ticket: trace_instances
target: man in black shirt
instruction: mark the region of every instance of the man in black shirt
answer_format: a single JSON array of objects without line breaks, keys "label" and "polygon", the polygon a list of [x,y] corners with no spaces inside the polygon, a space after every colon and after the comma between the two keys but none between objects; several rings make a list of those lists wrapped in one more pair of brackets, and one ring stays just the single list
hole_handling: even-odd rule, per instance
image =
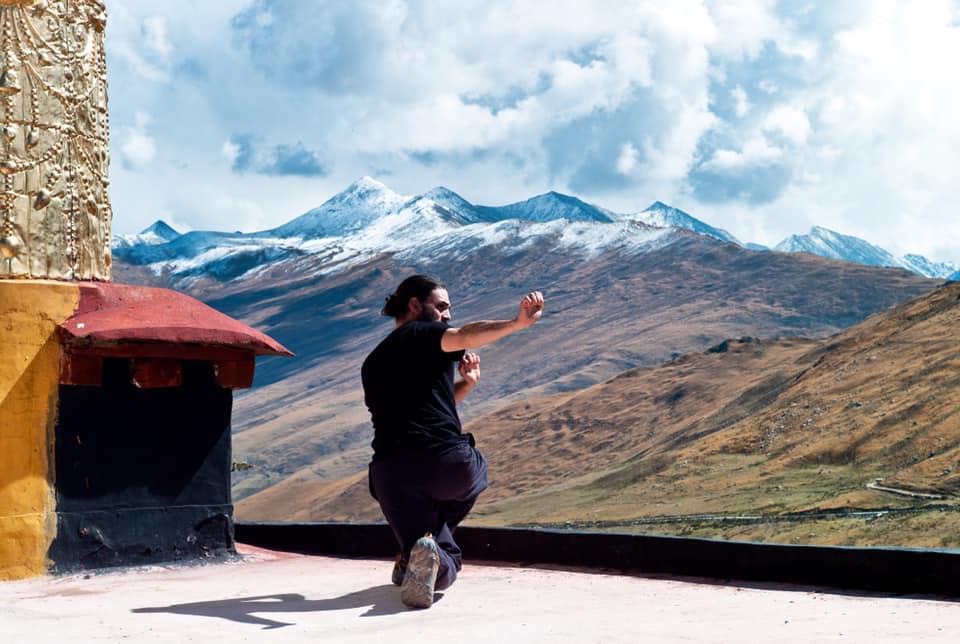
[{"label": "man in black shirt", "polygon": [[456,407],[479,381],[479,357],[471,351],[532,325],[541,317],[544,301],[540,292],[530,292],[521,301],[517,315],[513,320],[477,321],[458,327],[450,327],[451,313],[448,292],[441,282],[418,274],[404,280],[388,299],[381,313],[395,318],[396,327],[366,358],[361,371],[365,400],[374,425],[373,456],[369,469],[370,490],[397,538],[400,550],[393,572],[393,583],[401,585],[401,598],[406,605],[425,608],[432,605],[434,590],[444,590],[454,582],[463,562],[461,552],[453,538],[453,531],[468,513],[486,486],[486,464],[470,433],[463,433]]}]

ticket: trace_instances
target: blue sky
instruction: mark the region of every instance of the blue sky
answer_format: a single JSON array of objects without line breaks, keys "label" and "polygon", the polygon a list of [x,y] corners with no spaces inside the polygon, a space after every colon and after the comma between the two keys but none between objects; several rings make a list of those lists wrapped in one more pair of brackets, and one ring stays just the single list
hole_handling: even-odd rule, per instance
[{"label": "blue sky", "polygon": [[115,233],[136,232],[161,217],[181,229],[258,230],[281,224],[317,205],[365,174],[411,196],[443,184],[476,204],[503,205],[554,189],[619,212],[636,212],[659,199],[746,240],[769,245],[818,225],[869,240],[897,254],[919,253],[936,260],[960,261],[960,73],[960,0],[723,1],[663,0],[506,1],[296,0],[108,0],[107,47],[111,118],[111,188]]}]

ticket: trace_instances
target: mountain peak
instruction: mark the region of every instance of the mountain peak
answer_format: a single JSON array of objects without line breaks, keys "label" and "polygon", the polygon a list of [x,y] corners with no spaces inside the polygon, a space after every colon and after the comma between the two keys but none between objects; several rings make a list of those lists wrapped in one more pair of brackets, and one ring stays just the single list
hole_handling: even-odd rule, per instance
[{"label": "mountain peak", "polygon": [[829,258],[850,261],[870,266],[900,266],[904,265],[887,251],[864,240],[856,237],[839,233],[821,226],[812,226],[806,235],[792,235],[785,239],[775,246],[774,250],[782,252],[805,252]]},{"label": "mountain peak", "polygon": [[661,201],[657,200],[645,209],[644,212],[658,210],[677,210],[677,209]]},{"label": "mountain peak", "polygon": [[447,203],[451,202],[461,204],[470,204],[463,197],[454,191],[444,186],[437,186],[423,194],[422,197],[434,200],[439,203]]},{"label": "mountain peak", "polygon": [[440,196],[445,195],[454,195],[460,197],[460,195],[453,190],[445,186],[437,186],[423,194],[426,196],[431,196],[436,195]]},{"label": "mountain peak", "polygon": [[364,175],[349,185],[343,192],[358,191],[390,191],[390,189],[384,184],[369,176]]},{"label": "mountain peak", "polygon": [[589,221],[610,222],[614,220],[603,210],[583,201],[578,198],[553,191],[532,197],[525,201],[507,205],[496,209],[503,217],[542,222],[564,219],[572,221]]},{"label": "mountain peak", "polygon": [[285,237],[318,238],[330,236],[340,236],[358,231],[381,217],[394,213],[401,208],[408,198],[394,192],[384,184],[368,176],[363,176],[316,208],[285,224],[268,232]]},{"label": "mountain peak", "polygon": [[158,220],[143,230],[138,234],[145,236],[150,235],[154,235],[166,241],[170,241],[179,236],[181,233],[177,231],[168,224],[162,220]]},{"label": "mountain peak", "polygon": [[657,200],[644,210],[627,218],[642,222],[651,226],[662,228],[670,227],[687,229],[696,233],[709,236],[721,241],[733,243],[739,245],[743,245],[738,239],[725,230],[711,226],[679,209]]}]

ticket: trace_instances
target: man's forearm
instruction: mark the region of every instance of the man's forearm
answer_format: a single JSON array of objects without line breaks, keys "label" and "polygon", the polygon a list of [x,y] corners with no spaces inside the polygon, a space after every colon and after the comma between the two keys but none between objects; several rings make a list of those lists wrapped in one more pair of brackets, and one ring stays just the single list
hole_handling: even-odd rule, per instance
[{"label": "man's forearm", "polygon": [[461,403],[474,387],[474,383],[471,383],[465,380],[459,380],[454,385],[454,397],[457,404]]},{"label": "man's forearm", "polygon": [[497,320],[493,321],[477,321],[468,323],[461,327],[448,329],[441,338],[441,346],[444,351],[451,352],[466,349],[476,349],[494,342],[522,328],[517,320]]}]

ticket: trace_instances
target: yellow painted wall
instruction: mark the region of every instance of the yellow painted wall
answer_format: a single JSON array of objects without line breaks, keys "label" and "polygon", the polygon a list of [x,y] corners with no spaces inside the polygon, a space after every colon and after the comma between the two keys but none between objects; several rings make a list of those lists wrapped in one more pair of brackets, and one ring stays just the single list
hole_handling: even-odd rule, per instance
[{"label": "yellow painted wall", "polygon": [[79,287],[70,283],[30,280],[0,280],[0,581],[44,574],[46,570],[46,554],[55,535],[56,525],[52,454],[57,405],[61,350],[56,335],[56,327],[72,315],[79,301]]}]

